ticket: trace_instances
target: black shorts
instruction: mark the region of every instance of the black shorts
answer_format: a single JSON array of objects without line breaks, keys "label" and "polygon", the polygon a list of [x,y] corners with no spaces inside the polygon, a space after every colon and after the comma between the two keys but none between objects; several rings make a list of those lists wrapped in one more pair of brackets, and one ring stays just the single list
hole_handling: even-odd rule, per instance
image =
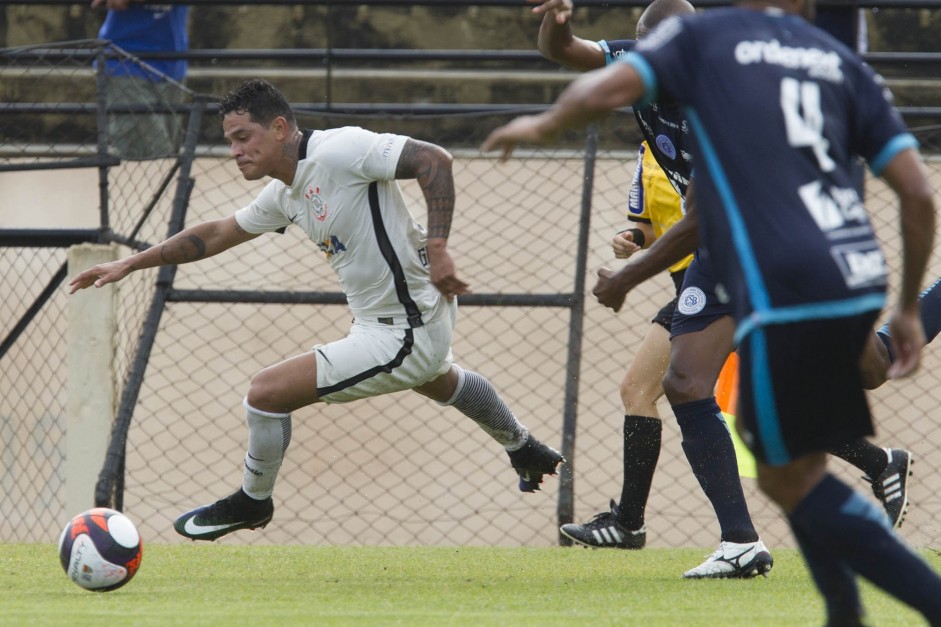
[{"label": "black shorts", "polygon": [[670,329],[672,338],[678,335],[700,331],[721,317],[732,315],[732,305],[727,299],[721,299],[717,296],[715,279],[701,264],[697,255],[686,269],[682,287],[677,296],[676,307]]},{"label": "black shorts", "polygon": [[745,432],[745,441],[758,460],[770,465],[782,465],[809,453],[823,451],[875,433],[858,363],[878,312],[874,311],[847,318],[817,320],[759,327],[743,338],[739,348],[739,391],[737,415]]},{"label": "black shorts", "polygon": [[[670,302],[662,307],[651,321],[652,323],[660,325],[668,331],[671,331],[671,325],[677,301],[675,296]],[[686,270],[682,269],[670,275],[675,287],[675,294],[679,294],[682,286]]]}]

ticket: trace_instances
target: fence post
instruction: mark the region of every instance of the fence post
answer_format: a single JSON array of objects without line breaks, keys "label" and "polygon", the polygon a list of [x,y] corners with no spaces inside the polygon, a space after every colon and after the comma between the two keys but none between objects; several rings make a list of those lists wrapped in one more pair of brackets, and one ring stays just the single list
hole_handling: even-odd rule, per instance
[{"label": "fence post", "polygon": [[[560,469],[560,487],[557,511],[557,521],[559,525],[570,523],[574,520],[575,481],[577,416],[584,321],[586,277],[595,168],[598,146],[598,130],[595,124],[588,126],[586,140],[578,240],[575,267],[575,274],[569,331],[562,439],[562,453],[568,461]],[[571,540],[559,533],[559,544],[565,546],[571,545]]]},{"label": "fence post", "polygon": [[[96,482],[104,460],[115,409],[116,389],[116,376],[113,370],[117,321],[115,311],[116,289],[113,284],[102,287],[82,290],[69,297],[69,305],[67,365],[68,396],[66,418],[66,445],[64,481],[67,515],[71,516],[93,506]],[[78,272],[99,263],[116,260],[118,248],[113,245],[81,244],[70,247],[68,253],[68,276],[74,276]]]}]

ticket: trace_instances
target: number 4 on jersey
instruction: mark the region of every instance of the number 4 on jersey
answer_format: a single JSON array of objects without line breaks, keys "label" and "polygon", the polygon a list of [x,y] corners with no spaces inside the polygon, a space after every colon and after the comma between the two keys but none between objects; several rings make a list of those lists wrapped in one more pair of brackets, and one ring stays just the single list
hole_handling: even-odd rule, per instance
[{"label": "number 4 on jersey", "polygon": [[830,172],[835,168],[835,164],[828,154],[829,142],[822,134],[824,119],[821,107],[820,88],[817,83],[810,81],[801,81],[791,78],[783,78],[781,84],[781,96],[780,101],[785,121],[789,144],[795,147],[810,147],[817,158],[821,171]]}]

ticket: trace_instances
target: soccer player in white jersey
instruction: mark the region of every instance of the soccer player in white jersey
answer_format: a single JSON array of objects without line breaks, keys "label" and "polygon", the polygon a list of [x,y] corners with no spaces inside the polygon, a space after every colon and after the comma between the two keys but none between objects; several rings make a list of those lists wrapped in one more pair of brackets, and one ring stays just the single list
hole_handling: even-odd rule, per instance
[{"label": "soccer player in white jersey", "polygon": [[827,470],[827,449],[874,433],[859,364],[887,295],[888,266],[854,184],[851,165],[861,156],[897,195],[903,261],[897,301],[890,313],[890,344],[895,358],[887,374],[893,379],[916,371],[926,338],[919,314],[919,290],[934,241],[935,205],[915,139],[908,131],[881,81],[856,53],[799,17],[814,8],[811,0],[737,0],[734,6],[666,20],[619,63],[579,77],[546,113],[517,118],[492,132],[481,148],[501,150],[505,159],[517,143],[547,141],[564,129],[579,127],[617,108],[669,93],[686,109],[694,134],[693,157],[698,170],[686,196],[698,216],[698,239],[734,309],[739,359],[738,429],[757,460],[758,486],[777,504],[786,518],[826,606],[828,625],[863,625],[864,611],[856,578],[861,576],[922,614],[929,624],[941,626],[941,576],[895,535],[885,514]]},{"label": "soccer player in white jersey", "polygon": [[[273,518],[273,486],[291,438],[291,411],[319,402],[340,403],[410,389],[470,417],[507,450],[522,492],[536,492],[544,474],[554,474],[563,457],[555,450],[539,442],[517,419],[486,377],[453,364],[450,344],[459,296],[469,292],[469,285],[459,278],[447,248],[455,197],[450,154],[439,146],[396,134],[379,134],[355,127],[318,131],[301,131],[284,96],[267,81],[252,78],[225,96],[219,110],[231,155],[246,180],[272,179],[255,200],[234,215],[191,226],[153,247],[117,261],[101,264],[77,274],[70,283],[71,292],[120,280],[137,269],[202,260],[268,232],[279,232],[293,224],[301,228],[326,256],[338,279],[355,319],[349,335],[257,372],[243,401],[249,432],[241,489],[226,498],[183,514],[173,524],[177,532],[188,538],[210,541],[236,530],[263,527]],[[427,204],[427,229],[413,219],[395,179],[417,179]]]}]

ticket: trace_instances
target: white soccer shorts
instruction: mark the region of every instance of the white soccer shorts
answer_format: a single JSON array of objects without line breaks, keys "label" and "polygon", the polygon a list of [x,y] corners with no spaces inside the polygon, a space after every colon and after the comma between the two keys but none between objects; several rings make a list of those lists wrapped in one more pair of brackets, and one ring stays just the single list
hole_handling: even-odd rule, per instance
[{"label": "white soccer shorts", "polygon": [[452,366],[451,338],[456,316],[456,301],[452,301],[430,322],[416,328],[399,328],[372,321],[355,321],[347,337],[327,344],[314,346],[317,362],[317,387],[320,400],[329,403],[342,403],[410,389],[426,383],[447,372]]}]

